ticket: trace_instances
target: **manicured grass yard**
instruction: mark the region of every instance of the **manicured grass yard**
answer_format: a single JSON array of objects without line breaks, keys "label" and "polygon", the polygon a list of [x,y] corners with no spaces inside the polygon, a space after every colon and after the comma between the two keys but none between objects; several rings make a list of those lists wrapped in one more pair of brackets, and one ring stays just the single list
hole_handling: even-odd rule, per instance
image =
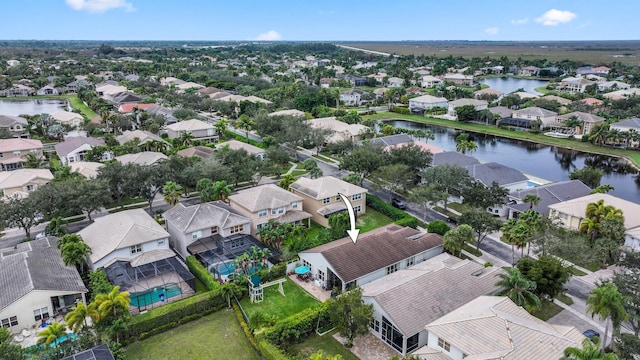
[{"label": "manicured grass yard", "polygon": [[98,115],[81,101],[76,95],[71,95],[73,96],[68,96],[68,99],[70,103],[71,107],[80,111],[87,119],[91,119],[97,116]]},{"label": "manicured grass yard", "polygon": [[285,283],[283,284],[285,297],[278,291],[278,285],[274,285],[264,289],[264,298],[262,302],[258,303],[251,303],[249,296],[245,296],[240,302],[244,311],[249,319],[257,312],[261,312],[266,315],[275,316],[279,319],[284,319],[318,303],[316,299],[311,296],[291,280],[287,278]]},{"label": "manicured grass yard", "polygon": [[231,359],[260,359],[247,340],[238,323],[233,312],[223,310],[141,341],[129,345],[126,349],[126,355],[128,359],[144,360],[173,359],[207,360],[216,359],[224,360]]},{"label": "manicured grass yard", "polygon": [[367,209],[365,214],[358,216],[356,223],[356,227],[359,228],[361,233],[362,233],[384,226],[389,224],[393,222],[393,220],[385,215],[379,212],[369,208]]},{"label": "manicured grass yard", "polygon": [[548,320],[559,313],[564,309],[558,305],[554,303],[549,301],[543,300],[542,305],[540,309],[532,313],[532,315],[544,321]]},{"label": "manicured grass yard", "polygon": [[341,355],[343,360],[357,360],[359,359],[332,336],[336,331],[320,336],[314,334],[305,339],[302,343],[295,344],[288,348],[287,352],[293,355],[298,355],[304,359],[308,359],[310,355],[322,349],[326,355]]}]

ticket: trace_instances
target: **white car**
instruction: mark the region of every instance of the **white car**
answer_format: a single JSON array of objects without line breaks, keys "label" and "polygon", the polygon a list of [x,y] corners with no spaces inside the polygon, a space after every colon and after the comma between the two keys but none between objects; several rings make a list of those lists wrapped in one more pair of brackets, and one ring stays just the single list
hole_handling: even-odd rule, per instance
[{"label": "white car", "polygon": [[35,236],[35,240],[37,240],[47,237],[46,233],[45,232],[41,232],[39,233]]}]

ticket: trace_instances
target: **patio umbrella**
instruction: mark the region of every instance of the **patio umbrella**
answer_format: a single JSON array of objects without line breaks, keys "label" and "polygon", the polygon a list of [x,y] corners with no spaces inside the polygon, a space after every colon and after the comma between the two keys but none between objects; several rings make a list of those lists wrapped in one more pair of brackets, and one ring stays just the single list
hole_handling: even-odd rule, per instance
[{"label": "patio umbrella", "polygon": [[307,266],[300,266],[296,268],[295,269],[295,273],[298,274],[302,275],[308,273],[310,270],[311,269]]}]

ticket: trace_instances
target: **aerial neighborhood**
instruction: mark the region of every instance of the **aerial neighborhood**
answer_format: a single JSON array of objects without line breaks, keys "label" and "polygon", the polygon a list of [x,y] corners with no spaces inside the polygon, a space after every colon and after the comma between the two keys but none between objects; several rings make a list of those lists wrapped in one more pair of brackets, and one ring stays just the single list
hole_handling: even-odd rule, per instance
[{"label": "aerial neighborhood", "polygon": [[[457,360],[462,359],[640,359],[640,183],[638,179],[640,136],[640,76],[637,63],[509,56],[471,56],[394,54],[327,43],[222,43],[215,46],[167,42],[53,44],[11,42],[0,45],[0,348],[1,359],[381,359]],[[603,357],[578,357],[589,351]]]}]

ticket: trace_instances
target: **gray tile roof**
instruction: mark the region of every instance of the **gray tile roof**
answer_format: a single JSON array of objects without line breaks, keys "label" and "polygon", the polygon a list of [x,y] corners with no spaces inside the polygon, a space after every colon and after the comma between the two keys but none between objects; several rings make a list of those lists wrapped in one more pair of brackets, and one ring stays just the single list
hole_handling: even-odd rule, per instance
[{"label": "gray tile roof", "polygon": [[491,163],[486,163],[467,166],[466,168],[471,176],[475,179],[481,182],[486,186],[491,186],[492,182],[496,182],[501,186],[502,186],[528,180],[528,179],[524,174],[517,170],[495,162],[489,162]]},{"label": "gray tile roof", "polygon": [[357,194],[368,193],[367,189],[361,187],[331,176],[325,176],[315,179],[301,177],[289,186],[295,192],[299,192],[317,200],[337,196],[340,192],[346,196]]},{"label": "gray tile roof", "polygon": [[464,167],[477,164],[481,164],[476,158],[453,151],[444,151],[446,152],[437,153],[433,155],[433,159],[432,164],[434,166],[446,164],[455,165]]},{"label": "gray tile roof", "polygon": [[640,130],[640,118],[635,118],[635,117],[630,119],[621,121],[611,124],[611,128],[622,127],[631,128]]},{"label": "gray tile roof", "polygon": [[196,231],[218,226],[221,230],[232,226],[249,223],[250,220],[225,204],[218,202],[203,203],[195,205],[189,206],[179,203],[175,206],[164,213],[163,216],[167,221],[175,225],[177,229],[186,234]]},{"label": "gray tile roof", "polygon": [[0,311],[34,290],[57,291],[68,291],[81,293],[88,292],[74,266],[64,266],[59,250],[56,246],[56,240],[52,238],[44,238],[30,242],[18,244],[17,249],[12,251],[0,254],[0,303]]},{"label": "gray tile roof", "polygon": [[479,296],[493,294],[500,288],[495,285],[497,280],[496,276],[503,270],[497,267],[486,268],[482,265],[468,260],[462,260],[444,253],[404,270],[401,270],[362,286],[363,290],[363,298],[372,297],[379,305],[404,335],[410,336],[424,329],[427,324],[463,305]]},{"label": "gray tile roof", "polygon": [[407,134],[397,134],[395,135],[385,136],[372,139],[369,141],[373,144],[379,144],[384,147],[391,146],[408,143],[414,140]]},{"label": "gray tile roof", "polygon": [[[534,194],[541,198],[538,205],[534,205],[533,209],[541,214],[547,214],[549,211],[548,206],[557,203],[585,196],[591,193],[591,189],[579,180],[568,180],[539,186],[518,191],[509,194],[509,199],[516,199],[520,201],[528,194]],[[530,203],[508,204],[507,207],[518,211],[524,211],[529,209]]]},{"label": "gray tile roof", "polygon": [[291,192],[285,190],[273,184],[267,184],[239,191],[239,192],[229,197],[230,201],[239,205],[245,208],[251,212],[256,212],[265,209],[269,209],[288,206],[295,201],[302,201],[303,198]]},{"label": "gray tile roof", "polygon": [[441,246],[443,242],[442,236],[435,234],[422,234],[417,230],[392,224],[360,235],[355,245],[349,237],[344,238],[301,252],[302,253],[320,253],[328,262],[343,282],[349,282],[368,274],[425,251]]},{"label": "gray tile roof", "polygon": [[543,108],[537,107],[528,107],[530,108],[525,108],[514,111],[514,114],[523,115],[527,115],[545,117],[553,116],[557,115],[557,113]]},{"label": "gray tile roof", "polygon": [[18,123],[26,126],[28,123],[26,119],[22,117],[16,116],[4,115],[0,115],[0,126],[4,126],[8,127],[16,123]]},{"label": "gray tile roof", "polygon": [[89,144],[93,147],[96,146],[105,145],[104,140],[96,138],[90,137],[72,137],[67,139],[63,142],[59,143],[54,146],[56,153],[60,156],[65,156],[85,144]]},{"label": "gray tile roof", "polygon": [[576,111],[569,113],[559,116],[558,117],[559,120],[565,120],[575,116],[578,120],[589,123],[597,123],[605,121],[605,118],[593,114]]}]

